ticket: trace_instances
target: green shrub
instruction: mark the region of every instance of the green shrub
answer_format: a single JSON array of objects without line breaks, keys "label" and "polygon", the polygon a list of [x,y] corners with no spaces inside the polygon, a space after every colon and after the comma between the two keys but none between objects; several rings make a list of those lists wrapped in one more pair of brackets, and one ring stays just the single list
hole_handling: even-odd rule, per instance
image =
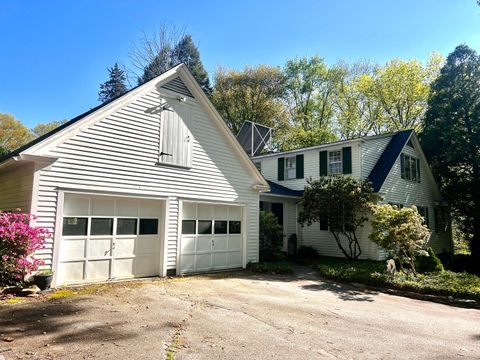
[{"label": "green shrub", "polygon": [[300,246],[298,250],[297,255],[299,258],[308,259],[318,259],[319,257],[319,255],[316,249],[310,246]]},{"label": "green shrub", "polygon": [[282,227],[278,224],[278,220],[273,213],[265,211],[260,211],[259,228],[259,254],[261,262],[268,261],[273,261],[279,258],[281,254],[281,249],[283,241],[283,232]]},{"label": "green shrub", "polygon": [[247,269],[252,271],[261,273],[280,274],[292,274],[293,270],[289,263],[285,262],[267,262],[253,263],[249,262],[247,265]]},{"label": "green shrub", "polygon": [[439,272],[445,271],[442,263],[435,253],[431,247],[428,247],[427,250],[428,255],[421,255],[416,257],[416,267],[420,273]]}]

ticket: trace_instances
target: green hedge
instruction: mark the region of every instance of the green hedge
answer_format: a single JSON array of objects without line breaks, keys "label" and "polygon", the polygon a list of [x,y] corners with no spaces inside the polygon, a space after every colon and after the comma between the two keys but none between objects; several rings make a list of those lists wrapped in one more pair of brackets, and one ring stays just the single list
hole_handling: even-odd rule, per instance
[{"label": "green hedge", "polygon": [[375,261],[365,260],[349,261],[345,259],[322,257],[315,266],[320,275],[329,279],[347,282],[354,282],[381,287],[412,291],[428,294],[437,295],[446,295],[460,298],[480,300],[480,277],[466,273],[458,273],[450,271],[436,272],[415,275],[411,274],[406,275],[402,273],[397,272],[392,280],[385,272],[386,266],[384,261]]}]

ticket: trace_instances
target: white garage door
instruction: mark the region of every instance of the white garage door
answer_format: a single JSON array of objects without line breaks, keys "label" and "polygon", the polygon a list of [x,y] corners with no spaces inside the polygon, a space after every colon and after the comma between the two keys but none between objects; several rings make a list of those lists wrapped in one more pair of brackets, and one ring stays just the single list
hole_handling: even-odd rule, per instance
[{"label": "white garage door", "polygon": [[63,284],[100,281],[159,275],[161,232],[162,225],[160,220],[164,210],[164,202],[155,200],[65,194],[62,233],[60,244],[56,284]]},{"label": "white garage door", "polygon": [[243,242],[242,227],[242,207],[238,206],[215,205],[189,202],[183,202],[181,233],[179,264],[179,269],[180,273],[196,272],[237,268],[242,268],[242,246]]}]

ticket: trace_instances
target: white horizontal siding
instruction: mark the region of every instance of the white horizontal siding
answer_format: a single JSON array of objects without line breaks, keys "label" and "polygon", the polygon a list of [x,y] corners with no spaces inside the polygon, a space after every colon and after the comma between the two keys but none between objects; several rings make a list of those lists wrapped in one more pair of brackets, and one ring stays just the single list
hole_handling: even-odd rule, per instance
[{"label": "white horizontal siding", "polygon": [[31,205],[32,191],[34,167],[33,163],[25,164],[20,164],[20,163],[0,170],[0,210],[11,210],[20,209],[25,212],[31,212]]},{"label": "white horizontal siding", "polygon": [[[174,111],[192,115],[189,119],[183,119],[193,136],[192,168],[186,168],[154,165],[158,161],[159,141],[159,115],[146,112],[162,103],[162,95],[154,90],[125,106],[120,110],[104,118],[100,118],[90,127],[81,131],[43,155],[58,157],[57,161],[49,167],[40,171],[37,209],[39,216],[38,223],[54,231],[57,189],[74,189],[90,191],[132,194],[139,194],[169,198],[169,227],[167,231],[167,269],[176,269],[178,230],[178,198],[247,204],[248,234],[247,258],[254,261],[258,260],[258,192],[251,190],[254,183],[252,176],[222,132],[196,101],[189,98],[186,103],[168,102]],[[46,261],[51,261],[51,251],[45,254]]]},{"label": "white horizontal siding", "polygon": [[[400,156],[396,161],[391,171],[387,177],[380,191],[383,195],[383,203],[392,203],[401,204],[405,206],[409,206],[414,205],[428,207],[430,229],[435,230],[434,208],[441,203],[440,197],[434,192],[432,184],[426,175],[428,164],[422,161],[420,163],[421,183],[406,180],[401,178]],[[436,252],[452,251],[450,227],[448,233],[437,233],[433,230],[426,246],[431,246]],[[409,146],[405,146],[403,152],[418,159],[419,155],[415,149]]]},{"label": "white horizontal siding", "polygon": [[[324,150],[331,151],[340,150],[345,146],[340,143],[318,149],[305,150],[304,152],[297,152],[293,155],[285,154],[280,154],[273,156],[257,158],[253,158],[253,162],[261,162],[261,170],[262,174],[266,179],[295,190],[303,190],[307,184],[307,180],[311,179],[315,180],[319,179],[319,153]],[[278,158],[298,155],[303,153],[304,157],[304,178],[279,181],[278,178]],[[361,174],[361,149],[359,143],[355,142],[347,146],[351,146],[352,152],[352,172],[351,176],[355,178],[360,178]]]}]

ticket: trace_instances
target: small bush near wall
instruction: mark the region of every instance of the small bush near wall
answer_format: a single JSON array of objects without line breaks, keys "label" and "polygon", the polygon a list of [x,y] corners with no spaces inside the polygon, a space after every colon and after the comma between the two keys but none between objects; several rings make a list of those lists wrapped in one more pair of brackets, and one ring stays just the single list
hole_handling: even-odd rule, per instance
[{"label": "small bush near wall", "polygon": [[15,285],[23,281],[26,274],[35,271],[43,262],[33,257],[35,251],[45,248],[45,237],[49,235],[48,231],[42,228],[34,227],[30,226],[30,221],[35,218],[32,215],[20,213],[0,213],[0,286]]},{"label": "small bush near wall", "polygon": [[435,253],[431,247],[426,250],[429,256],[423,255],[416,257],[416,266],[417,270],[421,273],[436,272],[441,272],[445,270],[442,263]]},{"label": "small bush near wall", "polygon": [[260,228],[259,238],[260,242],[259,247],[259,254],[261,262],[268,261],[273,261],[281,258],[281,250],[283,239],[283,234],[282,227],[278,223],[277,219],[273,213],[264,211],[260,211],[260,219],[259,230]]}]

